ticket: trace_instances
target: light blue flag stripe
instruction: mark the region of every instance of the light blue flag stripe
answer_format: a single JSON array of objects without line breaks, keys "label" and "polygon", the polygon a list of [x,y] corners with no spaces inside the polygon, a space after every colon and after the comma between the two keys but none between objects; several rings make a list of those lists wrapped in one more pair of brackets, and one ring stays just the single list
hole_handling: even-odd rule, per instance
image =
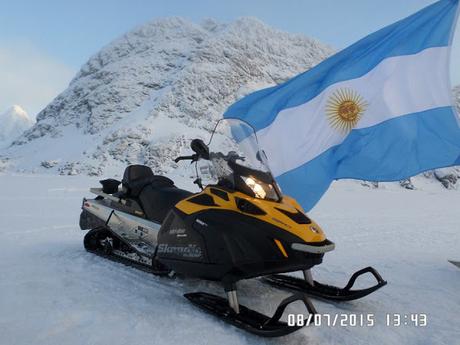
[{"label": "light blue flag stripe", "polygon": [[[312,208],[335,179],[353,178],[375,181],[393,181],[403,179],[427,170],[460,164],[460,132],[459,119],[450,104],[450,91],[448,79],[448,56],[458,12],[458,0],[441,0],[411,16],[370,35],[315,67],[281,85],[254,93],[242,99],[229,108],[224,116],[240,118],[252,124],[260,136],[262,147],[266,149],[275,169],[277,180],[286,194],[295,197],[307,211]],[[341,135],[327,123],[325,107],[339,90],[343,94],[344,87],[349,87],[369,102],[362,118],[351,131]],[[300,128],[308,128],[310,132],[306,133]]]},{"label": "light blue flag stripe", "polygon": [[338,82],[360,77],[367,73],[388,57],[414,54],[428,48],[446,46],[450,44],[458,4],[458,0],[442,0],[431,5],[413,15],[380,30],[368,36],[331,57],[310,70],[280,85],[259,91],[247,96],[230,107],[223,116],[227,118],[239,118],[251,124],[257,131],[270,125],[281,110],[299,105],[307,102],[322,92],[329,86]]},{"label": "light blue flag stripe", "polygon": [[397,174],[397,179],[404,179],[426,170],[453,165],[460,165],[460,132],[457,118],[453,111],[452,107],[441,107],[392,119],[371,127],[352,131],[342,144],[333,147],[307,163],[278,177],[277,180],[287,194],[294,196],[306,210],[311,209],[321,197],[334,179],[355,178],[359,175],[361,179],[372,181],[394,181]]}]

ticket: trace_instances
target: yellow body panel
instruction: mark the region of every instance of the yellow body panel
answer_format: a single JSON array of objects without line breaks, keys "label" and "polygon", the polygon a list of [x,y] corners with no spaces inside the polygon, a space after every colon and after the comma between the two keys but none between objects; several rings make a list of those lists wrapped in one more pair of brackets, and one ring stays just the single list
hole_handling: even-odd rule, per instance
[{"label": "yellow body panel", "polygon": [[[309,224],[298,224],[286,215],[276,209],[277,208],[293,213],[297,211],[303,212],[301,206],[292,198],[284,195],[281,202],[277,202],[254,198],[237,191],[231,192],[225,190],[221,190],[228,194],[229,200],[227,201],[210,192],[210,187],[206,187],[200,194],[207,194],[213,197],[214,201],[218,206],[209,206],[199,205],[192,202],[188,202],[188,199],[195,197],[196,194],[179,202],[176,206],[179,210],[189,215],[207,209],[221,209],[232,211],[256,218],[276,226],[300,238],[306,242],[321,242],[326,239],[325,235],[320,227],[313,221]],[[235,197],[248,200],[249,201],[267,213],[263,215],[255,215],[243,212],[237,208]],[[214,186],[211,188],[220,189]]]}]

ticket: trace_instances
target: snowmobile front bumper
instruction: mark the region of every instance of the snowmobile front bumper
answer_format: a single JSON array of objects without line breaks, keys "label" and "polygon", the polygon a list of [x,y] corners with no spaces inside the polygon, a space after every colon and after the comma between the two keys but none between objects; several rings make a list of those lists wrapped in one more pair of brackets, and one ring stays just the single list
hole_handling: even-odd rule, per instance
[{"label": "snowmobile front bumper", "polygon": [[326,240],[322,245],[318,246],[319,245],[314,245],[302,243],[293,243],[290,247],[294,250],[312,254],[323,254],[327,252],[329,252],[335,249],[335,245],[332,241]]}]

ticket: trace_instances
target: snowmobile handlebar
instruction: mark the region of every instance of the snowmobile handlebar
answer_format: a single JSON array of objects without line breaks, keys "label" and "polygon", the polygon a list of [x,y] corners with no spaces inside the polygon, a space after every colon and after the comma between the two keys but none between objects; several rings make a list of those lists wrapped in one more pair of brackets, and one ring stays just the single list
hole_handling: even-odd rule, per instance
[{"label": "snowmobile handlebar", "polygon": [[220,152],[211,152],[210,155],[210,159],[222,159],[228,162],[235,162],[238,160],[245,161],[245,158],[241,156],[239,156],[236,152],[232,151],[231,151],[226,155]]},{"label": "snowmobile handlebar", "polygon": [[179,161],[184,160],[192,160],[192,162],[197,160],[198,159],[198,155],[196,154],[194,154],[190,156],[180,156],[174,159],[174,162],[178,163]]},{"label": "snowmobile handlebar", "polygon": [[193,139],[190,145],[191,149],[196,153],[190,156],[180,156],[173,160],[177,163],[182,160],[190,160],[193,162],[191,163],[198,161],[198,159],[202,158],[203,159],[209,159],[209,149],[207,145],[200,139]]},{"label": "snowmobile handlebar", "polygon": [[223,159],[226,161],[232,162],[233,161],[240,160],[244,161],[245,159],[246,158],[240,156],[233,152],[228,153],[230,154],[224,155],[223,153],[219,152],[217,153],[210,153],[207,157],[203,157],[197,154],[195,154],[188,156],[180,156],[174,159],[174,162],[178,163],[179,161],[184,160],[191,160],[192,162],[196,161],[200,158],[207,159],[207,160],[218,159]]}]

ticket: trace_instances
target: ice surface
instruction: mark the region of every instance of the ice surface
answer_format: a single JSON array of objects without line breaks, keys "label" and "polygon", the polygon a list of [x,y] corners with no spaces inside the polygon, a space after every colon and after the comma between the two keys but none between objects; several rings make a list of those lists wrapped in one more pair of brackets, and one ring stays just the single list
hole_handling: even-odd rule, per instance
[{"label": "ice surface", "polygon": [[[371,344],[442,345],[459,343],[458,313],[460,309],[460,277],[458,269],[449,263],[446,259],[460,259],[460,220],[458,216],[460,193],[444,189],[438,182],[430,181],[423,190],[407,191],[395,185],[377,189],[367,189],[354,182],[344,181],[334,184],[310,215],[323,227],[330,239],[336,242],[336,250],[327,254],[323,264],[314,270],[315,278],[342,286],[353,271],[368,265],[375,266],[388,282],[387,286],[361,300],[339,305],[313,300],[319,312],[332,314],[375,314],[375,327],[310,327],[286,337],[274,340],[262,339],[243,332],[201,312],[182,297],[183,293],[202,290],[222,295],[223,291],[218,284],[189,279],[167,280],[86,253],[81,243],[85,232],[79,230],[78,221],[82,196],[89,196],[88,187],[97,185],[97,178],[82,176],[0,175],[0,343],[20,345],[41,344],[51,345],[104,344],[122,345],[179,344],[262,344],[367,345]],[[272,289],[256,279],[239,283],[241,303],[270,314],[287,292]],[[385,313],[428,313],[428,326],[424,328],[409,326],[392,327],[385,325]],[[299,304],[289,309],[296,314],[304,311]],[[188,180],[179,180],[179,185],[189,187]],[[364,278],[359,284],[371,283]]]}]

